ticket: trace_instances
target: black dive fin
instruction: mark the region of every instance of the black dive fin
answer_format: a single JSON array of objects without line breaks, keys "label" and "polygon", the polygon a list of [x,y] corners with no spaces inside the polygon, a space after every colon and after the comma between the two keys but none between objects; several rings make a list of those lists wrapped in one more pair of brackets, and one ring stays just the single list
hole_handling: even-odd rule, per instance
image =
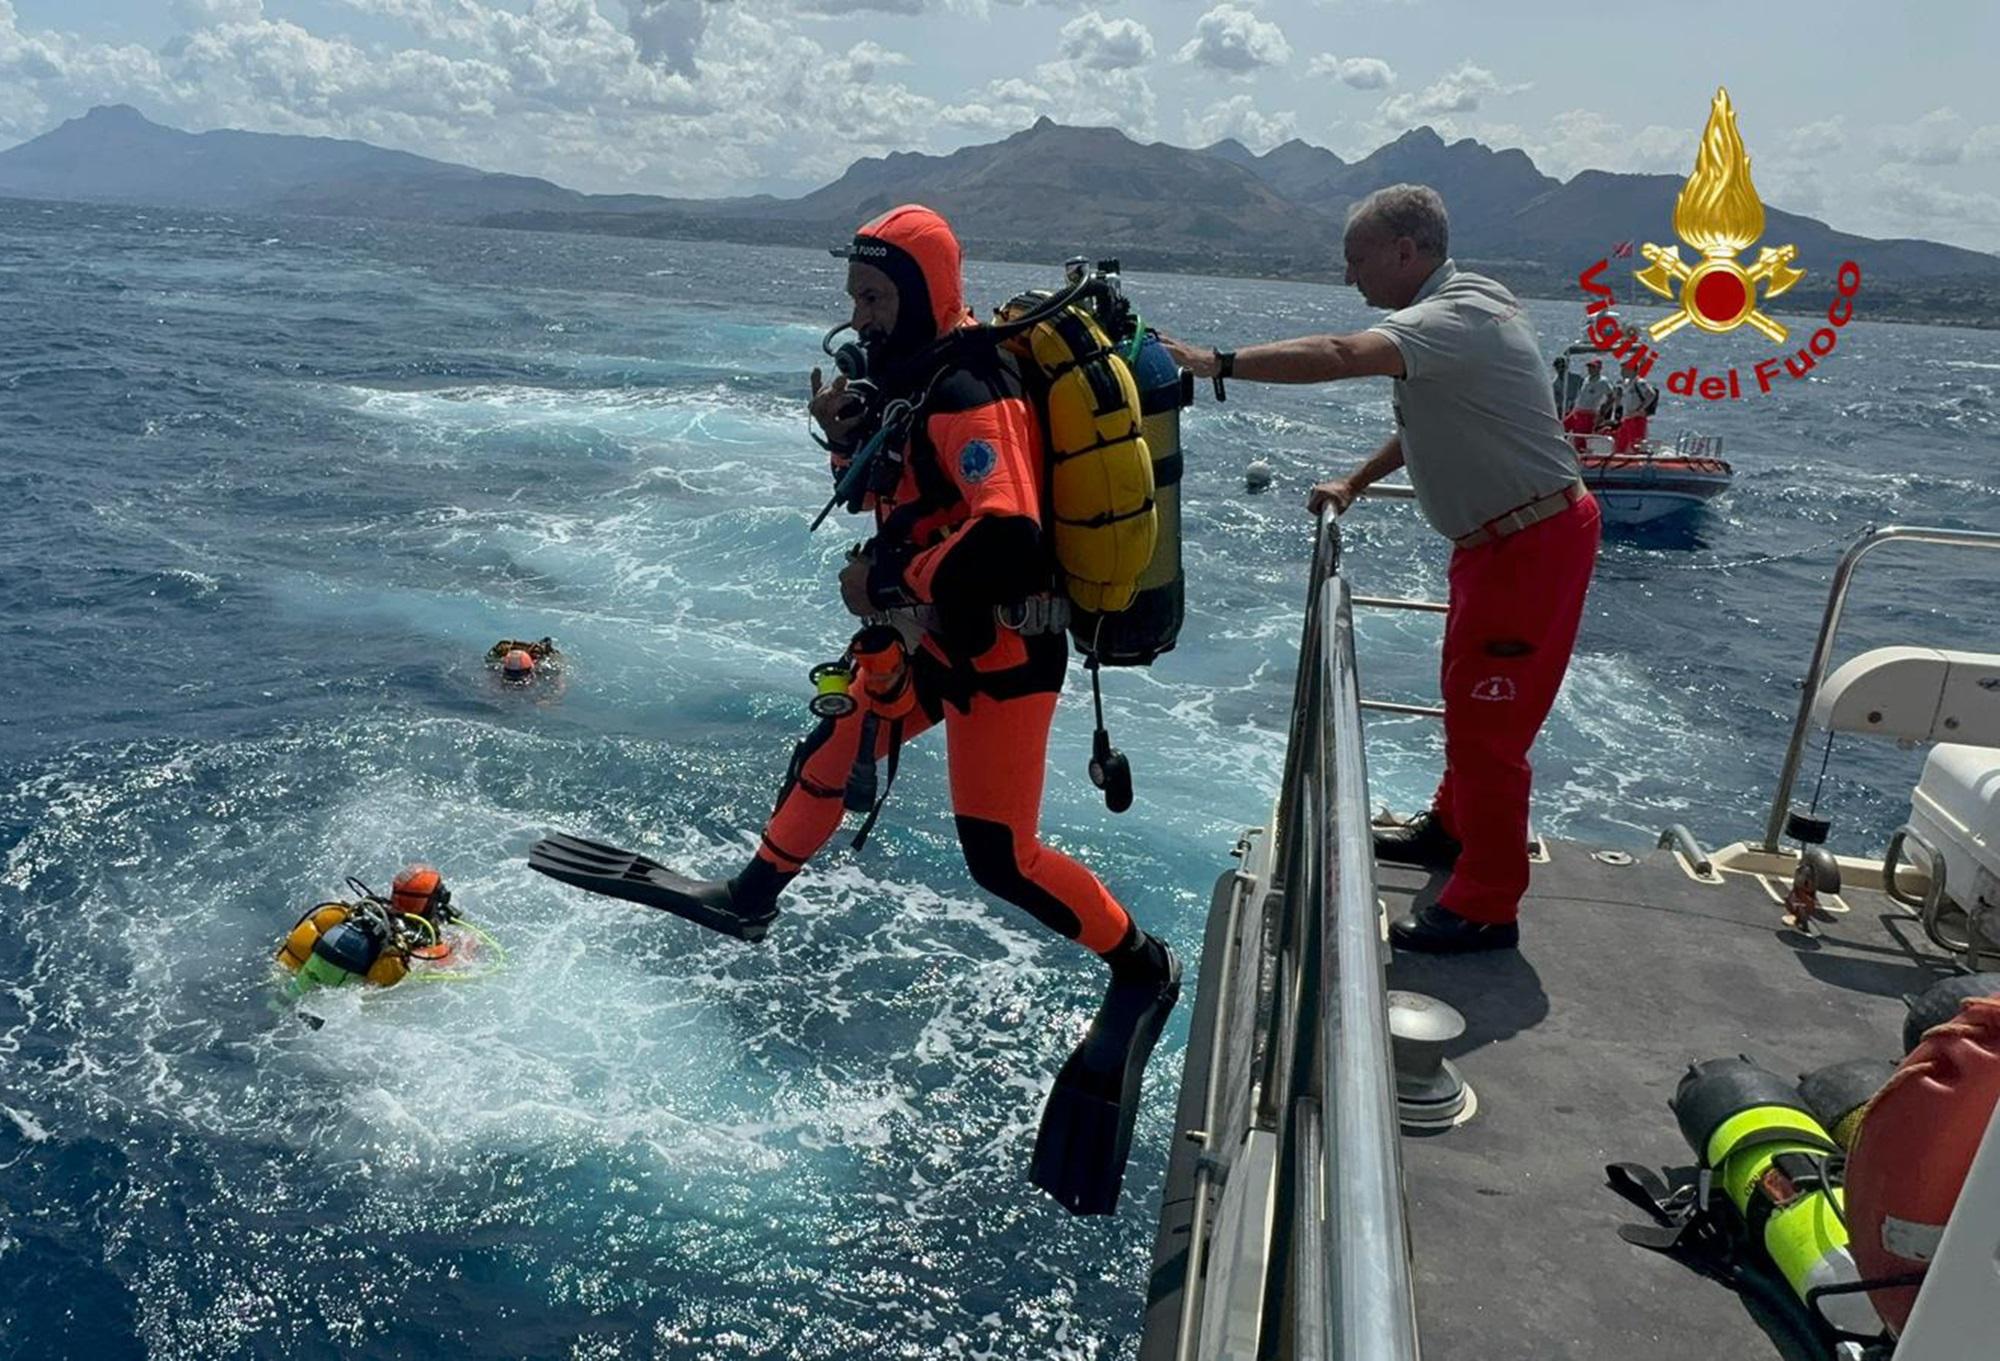
[{"label": "black dive fin", "polygon": [[576,887],[668,912],[720,933],[751,942],[763,940],[778,912],[774,905],[748,912],[736,907],[728,880],[693,880],[645,856],[606,844],[557,833],[536,843],[530,850],[529,868]]},{"label": "black dive fin", "polygon": [[1046,1103],[1031,1165],[1031,1180],[1076,1215],[1107,1215],[1115,1213],[1134,1133],[1145,1066],[1178,997],[1182,972],[1179,958],[1167,950],[1167,978],[1136,982],[1112,982],[1093,1024],[1060,1071]]}]

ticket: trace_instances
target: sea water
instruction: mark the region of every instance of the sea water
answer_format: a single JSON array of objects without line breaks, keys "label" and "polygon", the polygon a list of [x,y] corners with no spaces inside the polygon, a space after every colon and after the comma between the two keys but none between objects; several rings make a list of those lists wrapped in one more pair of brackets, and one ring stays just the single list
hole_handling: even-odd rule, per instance
[{"label": "sea water", "polygon": [[[915,746],[867,850],[836,841],[794,887],[769,942],[753,949],[529,873],[527,846],[557,828],[637,846],[698,873],[727,873],[748,855],[806,715],[806,671],[848,636],[833,580],[859,521],[805,531],[830,486],[802,407],[820,333],[844,315],[841,262],[806,250],[0,202],[0,1353],[33,1357],[1104,1358],[1133,1356],[1189,1008],[1156,1054],[1121,1215],[1078,1222],[1025,1182],[1041,1097],[1097,1001],[1099,966],[973,885],[954,846],[940,742]],[[1607,539],[1569,682],[1535,753],[1539,830],[1638,851],[1676,820],[1713,845],[1760,830],[1833,563],[1871,522],[1999,529],[2000,337],[1866,322],[1866,294],[1833,359],[1768,396],[1698,407],[1669,398],[1654,426],[1723,434],[1738,482],[1724,502],[1676,529]],[[1185,417],[1187,622],[1178,648],[1150,670],[1106,675],[1107,718],[1135,773],[1135,807],[1113,817],[1087,782],[1089,694],[1075,668],[1050,750],[1044,838],[1093,866],[1145,924],[1195,954],[1211,888],[1241,830],[1267,820],[1281,765],[1311,539],[1306,488],[1357,463],[1390,429],[1386,382],[1232,390]],[[357,874],[379,887],[411,859],[428,860],[510,953],[509,971],[474,983],[315,998],[316,1030],[273,1000],[271,951],[298,913]],[[1996,564],[1968,551],[1889,549],[1870,560],[1852,598],[1847,644],[1992,645]],[[1372,315],[1349,289],[1141,274],[1128,287],[1149,324],[1227,345],[1364,325]],[[1447,550],[1406,505],[1363,503],[1342,524],[1358,591],[1441,597]],[[1898,819],[1921,755],[1842,738],[1820,797],[1842,850],[1873,850]],[[1362,612],[1363,684],[1380,698],[1434,700],[1438,618]],[[1437,773],[1433,724],[1371,719],[1368,758],[1377,803],[1420,807]],[[502,688],[481,660],[495,638],[548,634],[571,659],[561,691]],[[979,306],[1057,277],[1051,266],[970,266]],[[1529,305],[1549,346],[1577,331],[1576,303]],[[1706,368],[1761,358],[1762,340],[1700,340]],[[1242,470],[1260,456],[1277,471],[1270,493],[1247,495]]]}]

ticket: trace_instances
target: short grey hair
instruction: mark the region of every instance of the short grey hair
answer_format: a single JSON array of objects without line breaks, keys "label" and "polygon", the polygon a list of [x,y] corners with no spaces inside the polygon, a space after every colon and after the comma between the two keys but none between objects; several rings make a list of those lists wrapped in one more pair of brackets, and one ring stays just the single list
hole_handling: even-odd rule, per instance
[{"label": "short grey hair", "polygon": [[1352,232],[1360,223],[1386,232],[1392,238],[1409,237],[1421,253],[1443,260],[1448,253],[1449,232],[1447,211],[1442,197],[1429,186],[1404,183],[1377,189],[1350,207],[1346,220],[1346,232]]}]

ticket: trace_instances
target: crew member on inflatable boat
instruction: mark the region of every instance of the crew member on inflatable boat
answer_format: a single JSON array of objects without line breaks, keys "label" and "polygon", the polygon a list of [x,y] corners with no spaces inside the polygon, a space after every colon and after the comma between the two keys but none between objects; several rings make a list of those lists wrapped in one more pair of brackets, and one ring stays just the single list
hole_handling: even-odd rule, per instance
[{"label": "crew member on inflatable boat", "polygon": [[1614,435],[1614,452],[1626,452],[1634,447],[1647,436],[1648,416],[1657,403],[1657,390],[1645,382],[1639,372],[1636,359],[1627,359],[1616,394],[1616,423]]},{"label": "crew member on inflatable boat", "polygon": [[1553,361],[1552,395],[1555,401],[1559,417],[1563,419],[1566,428],[1576,405],[1583,381],[1583,376],[1572,369],[1567,355],[1558,355]]},{"label": "crew member on inflatable boat", "polygon": [[1345,237],[1346,275],[1370,305],[1395,309],[1370,329],[1350,335],[1303,337],[1232,351],[1166,342],[1175,359],[1198,375],[1262,382],[1305,383],[1374,376],[1392,376],[1397,432],[1353,474],[1312,488],[1308,509],[1345,511],[1362,488],[1405,466],[1426,520],[1454,544],[1442,668],[1446,768],[1429,811],[1376,835],[1378,858],[1453,869],[1437,900],[1391,926],[1392,940],[1403,948],[1442,952],[1514,947],[1520,900],[1528,887],[1527,826],[1530,773],[1527,754],[1565,676],[1599,543],[1599,508],[1579,479],[1576,458],[1558,423],[1535,332],[1522,306],[1502,284],[1457,268],[1447,254],[1448,224],[1443,199],[1428,186],[1398,185],[1376,191],[1349,211]]},{"label": "crew member on inflatable boat", "polygon": [[1597,432],[1614,394],[1614,389],[1602,376],[1602,359],[1592,357],[1586,363],[1587,377],[1572,406],[1563,419],[1563,428],[1571,433],[1587,435]]}]

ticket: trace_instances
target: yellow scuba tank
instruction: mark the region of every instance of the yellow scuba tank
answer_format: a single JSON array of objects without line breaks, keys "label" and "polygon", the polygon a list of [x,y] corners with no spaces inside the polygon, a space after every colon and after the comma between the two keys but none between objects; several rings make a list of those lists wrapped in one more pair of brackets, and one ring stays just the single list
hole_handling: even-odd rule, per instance
[{"label": "yellow scuba tank", "polygon": [[345,921],[349,913],[349,905],[341,902],[327,902],[315,906],[300,919],[288,935],[277,955],[277,962],[289,972],[295,973],[304,965],[318,939],[335,924]]},{"label": "yellow scuba tank", "polygon": [[1181,534],[1181,410],[1193,404],[1194,376],[1179,367],[1153,333],[1141,331],[1127,350],[1135,355],[1130,365],[1140,394],[1143,438],[1152,464],[1156,534],[1153,556],[1138,580],[1135,598],[1124,610],[1104,615],[1082,610],[1073,613],[1070,629],[1079,646],[1106,666],[1146,666],[1175,645],[1184,616],[1185,598]]},{"label": "yellow scuba tank", "polygon": [[[291,928],[275,959],[288,973],[301,976],[302,985],[319,985],[332,980],[334,972],[314,962],[316,948],[324,937],[349,920],[353,913],[353,905],[341,901],[316,904]],[[362,976],[368,984],[380,987],[392,986],[404,980],[409,968],[407,951],[386,945],[378,950]]]},{"label": "yellow scuba tank", "polygon": [[[1003,343],[1021,359],[1043,419],[1049,472],[1044,519],[1049,526],[1062,589],[1076,610],[1113,614],[1130,606],[1154,554],[1158,533],[1152,458],[1143,435],[1140,395],[1131,371],[1098,324],[1082,307],[1073,305]],[[999,323],[1023,316],[1048,300],[1048,294],[1019,296],[997,312]]]}]

